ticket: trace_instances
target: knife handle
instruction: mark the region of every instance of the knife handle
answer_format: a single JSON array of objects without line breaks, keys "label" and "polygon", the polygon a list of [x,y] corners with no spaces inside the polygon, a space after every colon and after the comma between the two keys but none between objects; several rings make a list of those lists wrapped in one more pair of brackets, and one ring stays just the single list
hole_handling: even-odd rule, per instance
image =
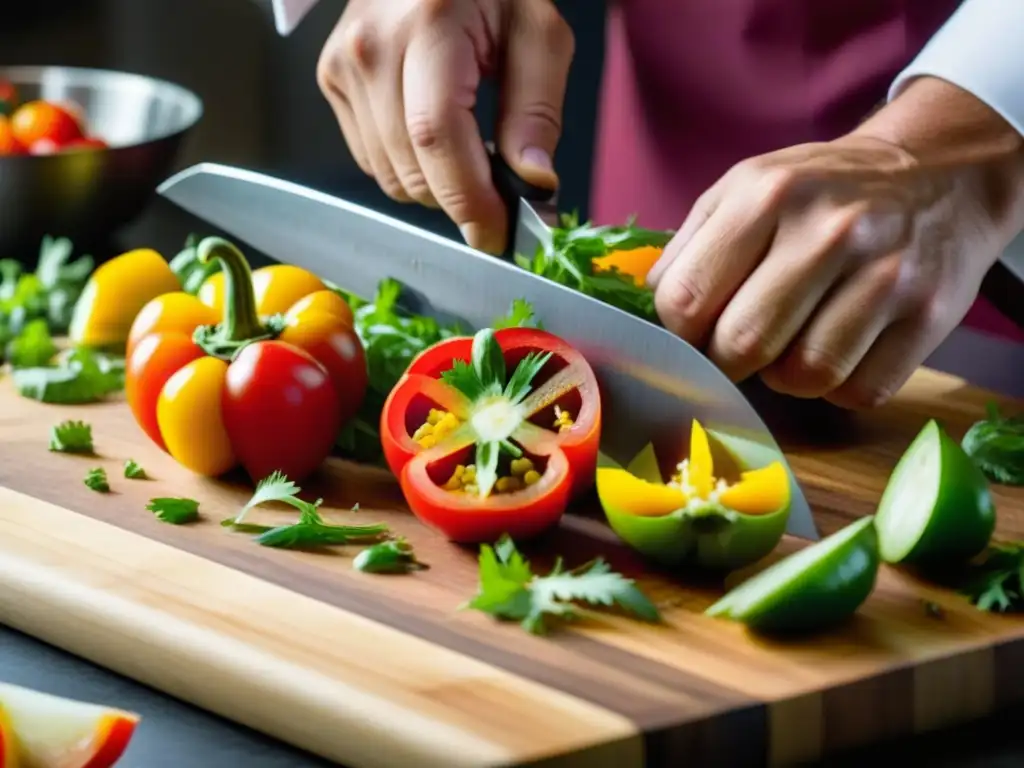
[{"label": "knife handle", "polygon": [[517,204],[519,199],[524,199],[530,202],[553,202],[558,191],[531,184],[518,175],[504,159],[501,154],[489,144],[488,149],[491,164],[492,178],[499,193],[506,204]]}]

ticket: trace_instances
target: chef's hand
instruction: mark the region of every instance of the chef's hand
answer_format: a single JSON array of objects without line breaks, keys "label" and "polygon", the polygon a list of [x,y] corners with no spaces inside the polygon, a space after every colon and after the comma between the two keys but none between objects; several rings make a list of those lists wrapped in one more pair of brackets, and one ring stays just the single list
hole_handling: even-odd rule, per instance
[{"label": "chef's hand", "polygon": [[482,77],[494,74],[500,78],[501,109],[496,130],[496,145],[506,160],[527,181],[553,190],[558,183],[551,161],[560,135],[564,94],[574,47],[573,33],[549,0],[350,0],[321,54],[317,70],[318,84],[335,112],[346,141],[357,163],[392,199],[442,208],[458,226],[470,246],[497,253],[505,246],[507,224],[504,206],[492,183],[488,159],[473,110]]},{"label": "chef's hand", "polygon": [[984,275],[1024,225],[1024,143],[1017,131],[975,97],[944,81],[922,77],[852,133],[834,142],[796,146],[739,163],[701,197],[647,280],[656,290],[656,308],[665,326],[693,343],[706,346],[709,356],[735,381],[756,373],[774,390],[799,397],[823,397],[847,409],[876,405],[888,400],[964,317],[977,295]]}]

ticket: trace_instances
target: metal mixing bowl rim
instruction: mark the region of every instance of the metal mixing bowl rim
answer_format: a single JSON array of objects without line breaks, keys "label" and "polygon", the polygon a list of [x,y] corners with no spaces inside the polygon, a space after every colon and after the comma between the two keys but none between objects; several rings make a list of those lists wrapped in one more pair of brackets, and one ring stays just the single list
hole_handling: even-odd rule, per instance
[{"label": "metal mixing bowl rim", "polygon": [[198,95],[186,87],[164,79],[127,71],[57,65],[16,65],[12,66],[0,66],[0,78],[7,79],[16,85],[22,81],[35,84],[40,82],[45,74],[55,72],[66,78],[67,82],[73,86],[102,87],[104,83],[132,83],[149,87],[155,86],[181,103],[184,108],[185,115],[179,126],[167,131],[149,136],[144,141],[112,147],[107,151],[114,151],[143,146],[185,133],[194,127],[204,115],[204,103]]}]

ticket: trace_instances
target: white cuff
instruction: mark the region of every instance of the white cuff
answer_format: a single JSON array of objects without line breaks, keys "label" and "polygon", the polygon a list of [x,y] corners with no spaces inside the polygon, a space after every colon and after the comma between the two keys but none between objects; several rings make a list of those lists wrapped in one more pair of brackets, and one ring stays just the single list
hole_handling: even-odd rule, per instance
[{"label": "white cuff", "polygon": [[887,96],[891,102],[914,77],[929,76],[941,78],[971,93],[1001,115],[1020,133],[1024,135],[1024,0],[966,0],[893,83]]}]

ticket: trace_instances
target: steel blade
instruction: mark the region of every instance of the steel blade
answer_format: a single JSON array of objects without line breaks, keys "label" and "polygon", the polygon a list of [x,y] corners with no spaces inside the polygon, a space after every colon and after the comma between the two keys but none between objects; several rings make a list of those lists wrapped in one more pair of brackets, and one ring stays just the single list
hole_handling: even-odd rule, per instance
[{"label": "steel blade", "polygon": [[[361,296],[372,298],[380,280],[390,277],[402,283],[409,293],[405,308],[471,329],[490,326],[518,298],[529,300],[547,330],[567,340],[586,356],[600,380],[603,408],[602,453],[624,465],[649,441],[676,450],[688,437],[691,420],[697,418],[726,444],[760,452],[766,461],[777,458],[790,468],[769,430],[736,386],[700,352],[669,332],[625,312],[461,244],[362,207],[301,186],[247,170],[212,164],[199,164],[177,174],[162,184],[157,192],[175,204],[273,258],[308,269]],[[790,469],[792,504],[788,533],[808,539],[819,538],[808,504]]]}]

